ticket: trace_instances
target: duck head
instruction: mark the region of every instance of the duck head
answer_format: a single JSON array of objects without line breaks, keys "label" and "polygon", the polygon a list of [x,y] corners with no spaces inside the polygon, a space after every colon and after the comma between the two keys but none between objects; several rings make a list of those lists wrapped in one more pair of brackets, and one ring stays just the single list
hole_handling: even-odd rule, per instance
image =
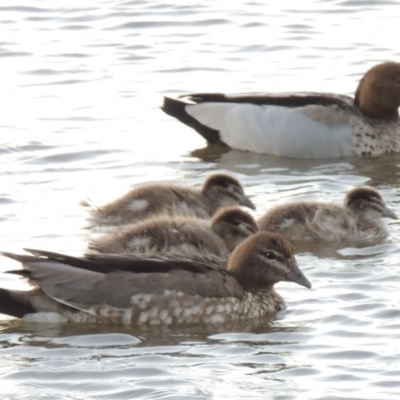
[{"label": "duck head", "polygon": [[239,243],[259,230],[258,226],[254,218],[250,214],[238,207],[226,207],[217,212],[213,218],[211,224],[212,230],[226,241],[230,250],[233,250]]},{"label": "duck head", "polygon": [[237,205],[242,205],[255,210],[255,206],[249,198],[245,194],[243,188],[237,179],[227,174],[214,174],[209,177],[204,184],[202,190],[203,195],[211,200],[220,207],[223,207]]},{"label": "duck head", "polygon": [[282,281],[290,281],[311,289],[311,284],[299,268],[297,264],[292,245],[282,235],[269,232],[261,231],[251,236],[236,247],[231,256],[228,263],[228,269],[242,285],[246,291],[261,291],[270,289],[276,283]]},{"label": "duck head", "polygon": [[362,218],[371,220],[385,217],[395,219],[399,219],[391,209],[387,207],[384,201],[378,191],[371,187],[357,187],[348,192],[345,198],[344,206],[349,209],[355,214]]},{"label": "duck head", "polygon": [[385,120],[397,120],[399,117],[398,109],[400,106],[400,63],[392,62],[386,62],[377,65],[368,70],[359,83],[355,96],[355,103],[365,115],[371,118]]}]

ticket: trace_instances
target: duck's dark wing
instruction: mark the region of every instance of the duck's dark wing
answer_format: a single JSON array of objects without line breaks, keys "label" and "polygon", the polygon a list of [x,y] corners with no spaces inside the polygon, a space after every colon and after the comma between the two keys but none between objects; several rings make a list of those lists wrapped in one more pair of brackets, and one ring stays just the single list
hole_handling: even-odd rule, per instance
[{"label": "duck's dark wing", "polygon": [[[171,256],[148,256],[141,254],[88,254],[82,257],[75,257],[64,254],[44,250],[30,249],[24,249],[33,255],[18,254],[3,252],[2,254],[23,264],[29,261],[37,261],[40,256],[40,261],[54,262],[54,261],[95,272],[106,273],[117,271],[124,271],[137,273],[146,272],[168,272],[177,269],[181,269],[196,273],[204,273],[210,270],[219,269],[219,267],[215,265],[210,261],[204,259],[204,261],[194,261],[190,259],[182,258],[175,258]],[[23,275],[23,271],[10,271],[17,274]]]},{"label": "duck's dark wing", "polygon": [[342,108],[347,108],[353,105],[354,99],[349,96],[324,93],[302,92],[296,93],[284,94],[255,93],[230,95],[219,93],[200,93],[184,95],[179,97],[197,104],[206,102],[229,103],[244,103],[258,105],[267,105],[282,106],[291,108],[302,107],[310,105],[318,105],[323,106],[336,105]]},{"label": "duck's dark wing", "polygon": [[187,294],[208,297],[240,297],[244,294],[241,285],[226,271],[203,264],[189,261],[178,261],[174,265],[171,260],[165,263],[161,260],[138,258],[127,255],[96,255],[85,258],[67,256],[55,253],[45,252],[34,250],[41,256],[18,255],[7,253],[2,254],[21,262],[30,279],[50,297],[61,303],[78,309],[85,310],[92,306],[107,304],[116,307],[129,307],[133,295],[162,295],[167,291],[181,292]]}]

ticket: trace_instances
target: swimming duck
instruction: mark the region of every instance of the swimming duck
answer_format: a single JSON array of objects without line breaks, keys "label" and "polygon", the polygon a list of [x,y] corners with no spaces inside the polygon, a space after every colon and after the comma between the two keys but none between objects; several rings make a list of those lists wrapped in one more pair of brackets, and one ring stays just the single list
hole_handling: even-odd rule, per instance
[{"label": "swimming duck", "polygon": [[24,269],[10,272],[25,276],[36,286],[31,292],[0,289],[0,313],[35,322],[60,323],[106,323],[128,325],[190,323],[216,323],[245,318],[260,318],[286,308],[284,300],[274,289],[274,284],[281,281],[290,281],[309,288],[311,284],[298,267],[291,244],[279,234],[258,232],[237,246],[230,258],[227,271],[211,264],[180,260],[172,261],[141,258],[136,255],[92,255],[78,258],[35,250],[32,255],[3,254],[22,263]]},{"label": "swimming duck", "polygon": [[217,173],[208,177],[201,189],[185,187],[174,185],[149,183],[133,189],[120,198],[102,207],[90,209],[93,220],[100,223],[117,225],[142,220],[151,215],[163,212],[170,212],[174,214],[178,214],[191,215],[200,218],[209,218],[218,210],[223,207],[237,205],[242,205],[255,210],[255,206],[247,196],[238,180],[231,176],[223,173]]},{"label": "swimming duck", "polygon": [[400,105],[400,63],[392,62],[385,62],[372,67],[360,81],[354,97],[327,93],[241,94],[202,93],[184,95],[188,102],[165,97],[161,110],[194,129],[211,144],[220,144],[236,149],[282,156],[304,158],[316,158],[339,157],[358,155],[376,155],[386,153],[400,152],[400,123],[398,109]]},{"label": "swimming duck", "polygon": [[251,215],[237,207],[226,207],[217,212],[211,221],[183,216],[157,215],[135,224],[126,225],[122,228],[117,229],[91,241],[89,248],[102,253],[135,253],[139,252],[148,254],[157,253],[178,255],[197,259],[201,258],[216,259],[215,256],[221,257],[221,262],[226,263],[226,257],[240,242],[258,231],[257,223]]},{"label": "swimming duck", "polygon": [[315,202],[297,202],[282,204],[271,209],[257,220],[260,229],[280,233],[290,240],[303,241],[353,241],[368,240],[386,237],[389,233],[381,218],[385,217],[397,219],[395,213],[387,207],[378,191],[371,187],[356,187],[348,192],[345,198],[343,207],[331,203]]}]

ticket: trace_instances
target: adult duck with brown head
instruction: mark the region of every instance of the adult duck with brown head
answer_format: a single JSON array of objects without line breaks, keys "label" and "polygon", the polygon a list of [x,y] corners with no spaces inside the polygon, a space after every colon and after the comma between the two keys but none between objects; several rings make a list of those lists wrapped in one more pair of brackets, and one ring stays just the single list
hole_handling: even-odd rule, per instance
[{"label": "adult duck with brown head", "polygon": [[35,322],[68,323],[103,323],[129,325],[152,324],[215,323],[248,318],[261,318],[286,308],[283,298],[274,289],[274,285],[281,281],[289,281],[310,288],[311,284],[298,267],[291,244],[282,235],[265,232],[258,232],[237,246],[230,258],[227,271],[215,265],[184,260],[165,260],[146,258],[135,255],[94,255],[78,258],[40,251],[31,251],[36,255],[3,254],[20,262],[25,269],[11,272],[26,276],[36,288],[29,292],[0,289],[0,313]]},{"label": "adult duck with brown head", "polygon": [[184,95],[185,101],[165,97],[162,110],[195,130],[211,144],[220,144],[236,149],[282,156],[302,158],[317,158],[340,157],[359,155],[375,155],[387,153],[400,152],[400,123],[398,109],[400,105],[400,62],[385,62],[371,67],[360,81],[354,97],[329,93],[292,93],[272,94],[268,93],[244,94],[201,93]]}]

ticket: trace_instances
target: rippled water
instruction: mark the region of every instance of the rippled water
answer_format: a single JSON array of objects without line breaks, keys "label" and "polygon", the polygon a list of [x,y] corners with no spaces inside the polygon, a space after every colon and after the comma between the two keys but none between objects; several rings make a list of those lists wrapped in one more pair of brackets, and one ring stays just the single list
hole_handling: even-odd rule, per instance
[{"label": "rippled water", "polygon": [[[355,184],[369,184],[379,188],[387,201],[400,215],[399,174],[399,155],[365,159],[319,160],[296,160],[205,148],[203,138],[158,110],[163,96],[195,91],[263,91],[316,90],[352,94],[362,73],[375,63],[385,60],[399,60],[398,29],[400,10],[396,1],[214,1],[40,1],[30,2],[3,0],[0,6],[1,113],[0,232],[2,250],[20,251],[24,246],[76,253],[84,251],[89,230],[79,201],[88,197],[99,204],[120,194],[139,181],[169,179],[199,185],[210,171],[221,169],[234,172],[241,180],[258,207],[258,214],[277,201],[321,198],[340,202],[345,192]],[[4,317],[0,322],[1,398],[96,399],[226,399],[398,399],[400,391],[399,223],[392,221],[388,240],[356,246],[350,243],[332,246],[306,245],[297,248],[299,263],[313,284],[312,290],[281,283],[277,288],[286,299],[289,307],[267,323],[248,321],[231,325],[142,328],[95,326],[60,327],[24,324]],[[15,278],[0,274],[1,286],[22,286]],[[1,271],[16,266],[11,261],[2,260]]]}]

